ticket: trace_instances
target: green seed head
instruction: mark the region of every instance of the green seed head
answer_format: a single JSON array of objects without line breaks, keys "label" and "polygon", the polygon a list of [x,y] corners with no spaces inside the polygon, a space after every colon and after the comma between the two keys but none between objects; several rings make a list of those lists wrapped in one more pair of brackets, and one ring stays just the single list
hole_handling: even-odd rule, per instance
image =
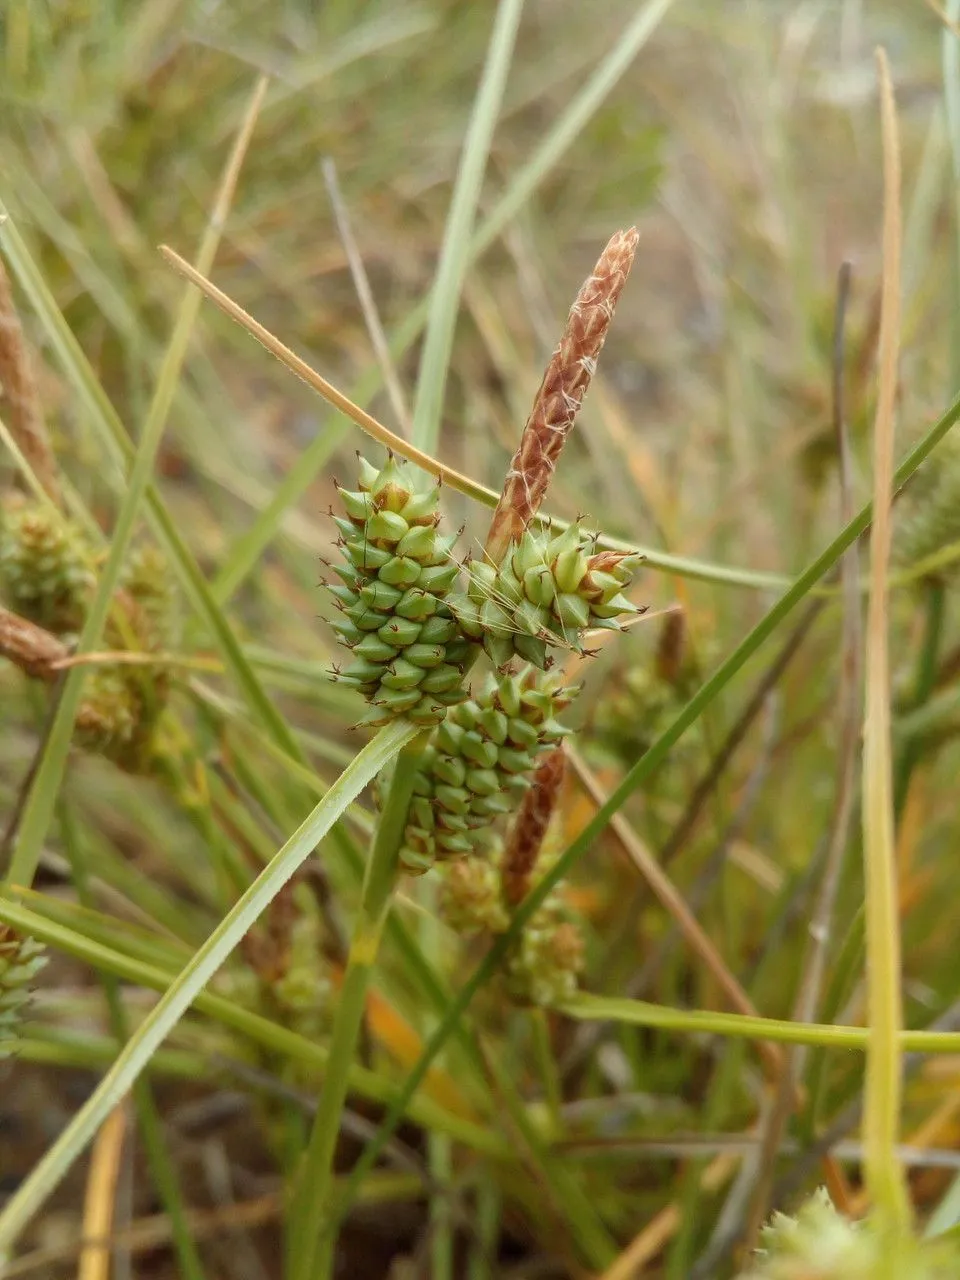
[{"label": "green seed head", "polygon": [[60,634],[74,633],[82,627],[96,580],[91,568],[92,552],[85,536],[78,526],[64,519],[46,504],[16,500],[0,514],[0,593],[11,609],[48,630]]},{"label": "green seed head", "polygon": [[339,677],[362,691],[372,706],[362,723],[378,726],[401,714],[424,726],[440,723],[450,705],[464,696],[460,669],[470,651],[446,598],[460,571],[450,554],[454,541],[438,534],[439,488],[417,493],[407,466],[392,457],[379,472],[361,460],[359,490],[339,492],[349,519],[338,521],[347,564],[338,574],[344,586],[330,588],[335,599],[343,606],[346,620],[334,623],[343,643],[356,650],[357,661]]},{"label": "green seed head", "polygon": [[37,975],[47,962],[43,947],[32,938],[16,934],[10,927],[0,924],[0,1060],[8,1056],[14,1049],[25,1006],[28,1000]]}]

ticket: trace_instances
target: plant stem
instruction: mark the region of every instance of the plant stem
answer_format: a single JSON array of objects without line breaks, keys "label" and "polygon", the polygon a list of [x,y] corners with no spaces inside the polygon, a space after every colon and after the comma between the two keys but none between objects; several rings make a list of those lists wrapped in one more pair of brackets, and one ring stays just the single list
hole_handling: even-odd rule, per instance
[{"label": "plant stem", "polygon": [[317,1280],[329,1271],[332,1260],[330,1230],[337,1218],[332,1212],[333,1160],[351,1067],[364,1014],[366,996],[396,881],[399,852],[415,778],[430,731],[424,732],[399,753],[365,873],[360,902],[332,1034],[322,1092],[292,1204],[287,1245],[286,1274],[290,1280]]}]

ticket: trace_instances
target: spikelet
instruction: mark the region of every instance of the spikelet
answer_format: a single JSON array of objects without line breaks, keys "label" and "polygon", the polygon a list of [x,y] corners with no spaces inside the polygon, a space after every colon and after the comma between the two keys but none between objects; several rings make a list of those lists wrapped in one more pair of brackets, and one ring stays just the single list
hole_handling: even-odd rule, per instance
[{"label": "spikelet", "polygon": [[873,1280],[878,1275],[896,1275],[899,1280],[950,1280],[960,1274],[960,1257],[956,1245],[944,1240],[918,1241],[908,1236],[889,1236],[871,1222],[851,1223],[834,1208],[825,1189],[821,1188],[803,1205],[795,1218],[777,1212],[762,1233],[762,1248],[740,1280]]},{"label": "spikelet", "polygon": [[568,917],[560,897],[555,893],[549,897],[524,928],[506,965],[507,987],[513,1000],[550,1008],[574,994],[585,962],[584,941],[578,925]]},{"label": "spikelet", "polygon": [[439,518],[439,487],[417,493],[407,467],[391,456],[380,472],[362,459],[359,491],[339,491],[348,518],[335,518],[346,563],[334,568],[343,585],[329,587],[344,616],[333,624],[341,642],[353,651],[354,661],[334,677],[362,692],[372,708],[361,723],[376,727],[402,715],[425,727],[440,723],[450,706],[463,700],[462,665],[470,649],[444,601],[460,570],[450,556],[455,539],[437,533]]},{"label": "spikelet", "polygon": [[465,937],[481,933],[500,933],[506,929],[509,919],[501,899],[500,879],[496,859],[474,856],[451,862],[444,867],[438,898],[438,908],[447,925],[459,936]]},{"label": "spikelet", "polygon": [[139,642],[145,651],[156,652],[170,649],[179,642],[181,627],[180,603],[166,557],[154,545],[144,543],[133,548],[123,569],[120,582],[122,588],[138,606],[137,630]]},{"label": "spikelet", "polygon": [[556,536],[527,529],[518,542],[511,545],[499,566],[482,560],[468,565],[469,581],[467,592],[450,596],[449,604],[465,633],[482,645],[493,663],[500,668],[516,656],[544,670],[548,664],[548,649],[555,646],[583,653],[583,632],[593,629],[620,630],[618,618],[640,612],[623,593],[643,559],[639,554],[595,550],[595,538],[576,523]]},{"label": "spikelet", "polygon": [[34,978],[47,962],[43,947],[32,938],[16,934],[9,926],[0,924],[0,1060],[10,1055],[14,1048],[24,1006],[28,999]]},{"label": "spikelet", "polygon": [[497,817],[514,809],[529,784],[528,776],[540,751],[555,744],[569,732],[555,718],[569,703],[574,691],[561,687],[561,677],[527,667],[517,673],[490,677],[479,694],[451,709],[426,751],[416,781],[400,858],[405,870],[417,874],[425,872],[436,862],[464,856],[482,847],[484,829],[489,829]]},{"label": "spikelet", "polygon": [[[912,566],[954,543],[960,542],[960,435],[954,430],[943,442],[906,491],[896,509],[894,552],[897,562],[904,567]],[[954,560],[942,569],[931,570],[929,577],[956,575],[960,561]]]},{"label": "spikelet", "polygon": [[8,503],[0,516],[0,593],[12,609],[22,616],[56,634],[68,634],[78,631],[82,626],[95,581],[90,565],[90,549],[85,536],[78,526],[62,518],[46,504],[25,500]]}]

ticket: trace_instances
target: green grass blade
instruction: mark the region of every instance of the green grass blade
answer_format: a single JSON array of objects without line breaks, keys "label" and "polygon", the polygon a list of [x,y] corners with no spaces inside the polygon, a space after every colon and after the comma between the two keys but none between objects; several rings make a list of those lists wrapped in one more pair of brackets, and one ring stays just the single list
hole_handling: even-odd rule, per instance
[{"label": "green grass blade", "polygon": [[13,1243],[25,1225],[47,1199],[94,1136],[100,1125],[143,1071],[150,1058],[276,894],[309,855],[360,792],[391,759],[420,732],[416,727],[402,720],[382,729],[362,751],[213,932],[132,1036],[101,1083],[0,1213],[0,1258]]},{"label": "green grass blade", "polygon": [[[76,649],[77,655],[92,652],[99,643],[152,472],[201,301],[198,290],[186,288],[130,472],[127,487],[112,532],[109,551]],[[40,764],[26,799],[9,871],[11,882],[28,886],[32,881],[56,805],[86,673],[82,664],[71,669],[66,678]],[[222,176],[220,187],[197,257],[198,270],[209,271],[221,239],[224,221],[234,194],[239,172],[266,89],[266,80],[259,80]]]},{"label": "green grass blade", "polygon": [[470,255],[470,239],[495,124],[498,118],[524,0],[499,0],[483,74],[474,103],[447,218],[435,282],[432,289],[412,419],[412,442],[431,454],[436,451],[447,375],[462,287]]}]

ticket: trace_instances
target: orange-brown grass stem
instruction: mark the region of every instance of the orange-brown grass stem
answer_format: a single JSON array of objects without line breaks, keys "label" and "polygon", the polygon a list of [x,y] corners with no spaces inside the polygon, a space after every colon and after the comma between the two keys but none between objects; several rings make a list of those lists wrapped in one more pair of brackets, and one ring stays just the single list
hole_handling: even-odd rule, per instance
[{"label": "orange-brown grass stem", "polygon": [[562,337],[549,362],[506,478],[489,530],[485,550],[488,560],[497,565],[512,542],[517,541],[541,506],[560,453],[573,426],[597,363],[617,302],[634,259],[639,236],[636,227],[614,233],[593,270],[581,288],[570,311]]}]

